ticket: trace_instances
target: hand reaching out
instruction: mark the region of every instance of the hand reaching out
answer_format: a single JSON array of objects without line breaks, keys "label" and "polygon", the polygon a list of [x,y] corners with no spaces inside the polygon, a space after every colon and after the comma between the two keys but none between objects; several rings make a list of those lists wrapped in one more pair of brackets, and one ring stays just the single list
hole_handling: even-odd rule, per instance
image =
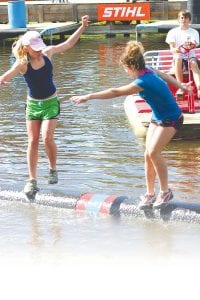
[{"label": "hand reaching out", "polygon": [[193,90],[192,83],[193,83],[191,80],[190,82],[184,83],[181,84],[184,90],[185,91],[190,95],[192,95],[194,91]]},{"label": "hand reaching out", "polygon": [[74,96],[69,99],[69,100],[74,102],[78,104],[87,102],[89,100],[88,95],[84,95],[86,96]]},{"label": "hand reaching out", "polygon": [[0,85],[3,85],[8,84],[8,81],[6,81],[2,78],[0,76]]}]

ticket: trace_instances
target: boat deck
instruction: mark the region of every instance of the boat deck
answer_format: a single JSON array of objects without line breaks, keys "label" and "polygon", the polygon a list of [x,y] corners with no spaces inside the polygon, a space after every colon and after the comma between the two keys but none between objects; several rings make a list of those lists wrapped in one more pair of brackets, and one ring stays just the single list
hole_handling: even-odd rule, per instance
[{"label": "boat deck", "polygon": [[[133,105],[134,99],[135,101],[134,96],[128,96],[125,101],[124,104],[125,111],[128,118],[130,124],[133,129],[135,135],[140,138],[145,138],[146,134],[151,118],[151,109],[147,112],[139,113],[138,112],[134,104]],[[174,137],[174,140],[181,139],[190,140],[199,139],[200,137],[200,110],[193,113],[183,113],[184,119],[183,127],[180,129]]]},{"label": "boat deck", "polygon": [[[177,89],[173,86],[169,86],[177,102],[183,113],[184,117],[184,121],[182,129],[178,131],[174,138],[175,139],[179,138],[186,139],[195,139],[200,138],[200,99],[197,98],[197,91],[195,86],[193,82],[193,88],[194,92],[192,96],[185,93],[181,96],[176,96],[176,91]],[[149,105],[138,95],[132,95],[127,97],[124,103],[125,111],[127,115],[129,121],[134,130],[136,136],[141,137],[145,137],[147,129],[149,125],[151,117],[151,109]],[[157,50],[153,51],[147,51],[144,55],[146,64],[151,66],[156,69],[169,73],[173,75],[173,56],[169,50]],[[184,72],[184,81],[188,83],[189,74],[188,72]],[[196,56],[200,61],[200,48],[195,49]],[[192,80],[192,73],[191,78]]]}]

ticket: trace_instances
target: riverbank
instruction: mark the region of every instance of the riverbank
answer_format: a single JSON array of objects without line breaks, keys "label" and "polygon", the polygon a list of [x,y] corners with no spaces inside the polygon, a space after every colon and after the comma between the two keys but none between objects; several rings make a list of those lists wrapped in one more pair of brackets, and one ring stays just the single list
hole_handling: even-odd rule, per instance
[{"label": "riverbank", "polygon": [[[74,3],[52,3],[52,1],[25,1],[27,19],[27,23],[36,22],[40,23],[51,22],[69,22],[67,21],[77,22],[81,20],[81,16],[87,14],[90,16],[90,21],[95,24],[98,20],[98,13],[97,4],[93,3],[84,3],[80,4]],[[150,2],[150,20],[167,20],[176,19],[179,11],[187,8],[187,1],[176,1],[172,2],[168,1],[157,1],[155,2]],[[0,19],[2,24],[8,24],[8,2],[0,2]]]}]

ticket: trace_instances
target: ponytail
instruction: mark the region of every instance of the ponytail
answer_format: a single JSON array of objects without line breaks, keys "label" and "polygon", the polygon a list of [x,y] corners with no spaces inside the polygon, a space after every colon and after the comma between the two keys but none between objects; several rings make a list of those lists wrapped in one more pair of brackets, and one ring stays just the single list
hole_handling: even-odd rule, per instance
[{"label": "ponytail", "polygon": [[19,39],[13,43],[12,48],[12,52],[17,61],[22,64],[26,64],[28,63],[28,59],[27,52],[25,50],[24,46],[22,44],[22,37],[19,37]]},{"label": "ponytail", "polygon": [[136,41],[129,41],[126,46],[124,52],[121,57],[120,60],[121,64],[126,66],[129,67],[133,66],[135,69],[139,71],[144,69],[145,67],[145,61],[143,56],[144,50],[144,49],[141,43]]}]

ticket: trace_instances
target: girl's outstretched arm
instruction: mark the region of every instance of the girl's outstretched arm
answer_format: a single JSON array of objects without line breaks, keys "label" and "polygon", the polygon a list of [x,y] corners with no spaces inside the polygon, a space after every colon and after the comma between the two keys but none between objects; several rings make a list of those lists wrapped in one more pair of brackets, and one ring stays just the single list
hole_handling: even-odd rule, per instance
[{"label": "girl's outstretched arm", "polygon": [[188,93],[191,94],[192,94],[193,91],[192,86],[192,82],[185,83],[181,83],[176,80],[176,78],[172,77],[174,76],[168,74],[154,69],[154,70],[162,79],[178,88],[182,89],[183,91]]},{"label": "girl's outstretched arm", "polygon": [[24,69],[23,65],[16,62],[17,63],[14,63],[12,67],[2,75],[0,77],[0,85],[6,84],[7,83],[14,77],[18,74],[22,72],[23,72],[23,67]]},{"label": "girl's outstretched arm", "polygon": [[76,103],[83,103],[89,101],[87,100],[100,99],[110,99],[122,96],[125,96],[137,93],[143,89],[136,85],[132,83],[131,84],[117,88],[112,88],[102,91],[85,95],[81,96],[74,96],[70,98],[70,100]]},{"label": "girl's outstretched arm", "polygon": [[79,39],[81,35],[85,30],[88,26],[89,17],[86,15],[82,17],[82,24],[67,40],[57,45],[53,46],[49,46],[42,52],[44,53],[50,58],[51,56],[55,54],[62,53],[71,48],[76,44]]}]

